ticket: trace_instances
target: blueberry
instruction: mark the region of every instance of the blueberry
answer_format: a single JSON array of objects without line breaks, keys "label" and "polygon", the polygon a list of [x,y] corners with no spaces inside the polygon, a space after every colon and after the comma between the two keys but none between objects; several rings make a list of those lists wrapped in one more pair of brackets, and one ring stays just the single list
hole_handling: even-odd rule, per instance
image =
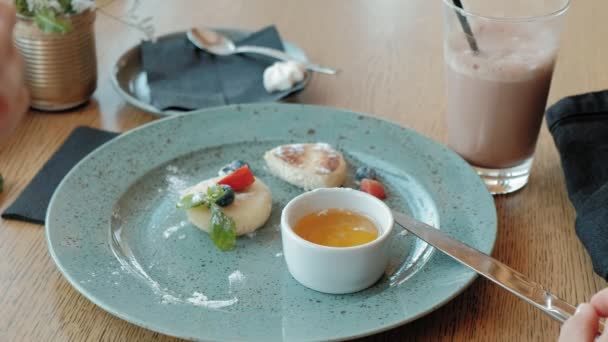
[{"label": "blueberry", "polygon": [[368,167],[362,166],[363,167],[359,167],[356,171],[356,181],[360,181],[365,178],[375,180],[377,176],[376,177],[376,173],[374,169]]},{"label": "blueberry", "polygon": [[235,193],[233,189],[228,185],[221,185],[224,191],[224,195],[215,201],[218,206],[225,207],[231,205],[234,201],[235,197]]},{"label": "blueberry", "polygon": [[250,165],[246,162],[242,160],[233,160],[229,165],[235,170],[240,168],[245,165],[249,166]]},{"label": "blueberry", "polygon": [[248,163],[244,161],[240,160],[235,160],[222,167],[219,172],[219,176],[225,176],[233,172],[243,166],[246,165],[250,167]]},{"label": "blueberry", "polygon": [[226,165],[219,170],[218,175],[223,177],[235,171],[230,167],[227,165]]}]

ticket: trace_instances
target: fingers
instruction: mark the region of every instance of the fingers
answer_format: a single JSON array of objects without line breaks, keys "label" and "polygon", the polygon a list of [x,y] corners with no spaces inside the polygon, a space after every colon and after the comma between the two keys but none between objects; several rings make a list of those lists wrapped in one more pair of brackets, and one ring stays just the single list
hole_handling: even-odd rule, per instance
[{"label": "fingers", "polygon": [[0,2],[0,25],[5,26],[7,26],[10,30],[15,25],[16,19],[16,12],[15,7],[9,4],[4,2]]},{"label": "fingers", "polygon": [[4,2],[0,2],[0,21],[7,24],[11,27],[14,26],[16,19],[16,10],[14,6],[8,3]]},{"label": "fingers", "polygon": [[591,298],[590,302],[597,312],[601,317],[608,317],[608,288],[605,289],[597,293]]},{"label": "fingers", "polygon": [[13,53],[14,49],[13,44],[12,33],[16,20],[16,15],[15,8],[12,6],[0,1],[0,58],[4,58],[8,56]]},{"label": "fingers", "polygon": [[[590,303],[594,308],[600,317],[608,317],[608,288],[595,294],[591,299]],[[602,334],[596,341],[599,342],[608,342],[608,330],[605,330]]]},{"label": "fingers", "polygon": [[[607,288],[597,293],[591,298],[590,303],[600,317],[608,317],[608,288]],[[599,342],[608,342],[608,330],[605,330],[602,334],[596,341]]]},{"label": "fingers", "polygon": [[0,142],[7,138],[17,127],[23,116],[26,114],[29,103],[29,95],[26,88],[22,86],[16,98],[10,99],[0,95]]},{"label": "fingers", "polygon": [[28,104],[28,92],[24,84],[23,66],[23,62],[13,43],[13,31],[16,21],[16,17],[15,8],[2,0],[0,0],[0,138],[5,137],[16,128],[21,118],[26,112]]},{"label": "fingers", "polygon": [[7,137],[17,126],[19,122],[27,110],[28,104],[28,92],[25,84],[23,70],[24,65],[20,55],[15,51],[13,51],[0,58],[0,87],[0,140]]},{"label": "fingers", "polygon": [[566,321],[562,327],[560,333],[559,342],[579,341],[584,342],[593,342],[598,330],[598,322],[599,318],[595,310],[592,305],[585,303],[578,305],[576,314]]},{"label": "fingers", "polygon": [[2,60],[3,63],[0,64],[0,96],[7,98],[12,108],[14,103],[15,105],[20,96],[23,88],[25,87],[24,70],[23,60],[19,54],[16,52],[9,56],[5,56]]}]

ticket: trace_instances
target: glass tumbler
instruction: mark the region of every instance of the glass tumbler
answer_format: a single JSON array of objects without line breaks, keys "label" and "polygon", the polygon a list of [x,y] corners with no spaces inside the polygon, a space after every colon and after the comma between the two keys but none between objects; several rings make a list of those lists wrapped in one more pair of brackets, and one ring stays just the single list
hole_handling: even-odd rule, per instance
[{"label": "glass tumbler", "polygon": [[462,3],[462,9],[449,0],[444,0],[444,56],[446,76],[448,145],[472,165],[483,180],[491,193],[498,194],[514,192],[527,184],[533,160],[533,156],[545,109],[565,15],[569,7],[569,0],[526,1],[470,0]]}]

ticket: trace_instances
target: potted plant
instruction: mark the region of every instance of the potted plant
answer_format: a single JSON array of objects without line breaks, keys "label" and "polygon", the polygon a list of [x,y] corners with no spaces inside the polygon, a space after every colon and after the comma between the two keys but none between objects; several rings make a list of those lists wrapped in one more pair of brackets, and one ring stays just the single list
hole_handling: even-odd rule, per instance
[{"label": "potted plant", "polygon": [[95,11],[95,0],[15,0],[18,16],[14,32],[14,42],[24,59],[26,66],[26,81],[30,92],[32,108],[42,110],[65,110],[85,103],[96,89],[97,77],[97,66],[94,31]]}]

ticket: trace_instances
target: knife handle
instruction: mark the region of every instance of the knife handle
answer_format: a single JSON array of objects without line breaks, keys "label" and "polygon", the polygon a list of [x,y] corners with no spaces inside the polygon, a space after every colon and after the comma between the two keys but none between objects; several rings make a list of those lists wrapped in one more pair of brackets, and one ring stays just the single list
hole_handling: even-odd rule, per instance
[{"label": "knife handle", "polygon": [[[562,300],[556,296],[546,291],[546,306],[540,308],[555,319],[563,323],[569,318],[575,314],[576,308],[572,305]],[[603,321],[599,321],[598,328],[598,335],[602,333],[605,327]]]},{"label": "knife handle", "polygon": [[545,306],[540,306],[540,308],[555,319],[563,323],[568,319],[575,314],[576,308],[572,305],[568,303],[556,296],[550,293],[545,291]]},{"label": "knife handle", "polygon": [[[397,211],[393,211],[395,223],[428,243],[437,249],[508,291],[542,311],[554,319],[562,323],[575,314],[576,308],[543,288],[540,284],[535,283],[522,274],[499,261],[464,243],[454,239],[437,229]],[[599,334],[604,331],[604,322],[600,321],[598,325]]]}]

